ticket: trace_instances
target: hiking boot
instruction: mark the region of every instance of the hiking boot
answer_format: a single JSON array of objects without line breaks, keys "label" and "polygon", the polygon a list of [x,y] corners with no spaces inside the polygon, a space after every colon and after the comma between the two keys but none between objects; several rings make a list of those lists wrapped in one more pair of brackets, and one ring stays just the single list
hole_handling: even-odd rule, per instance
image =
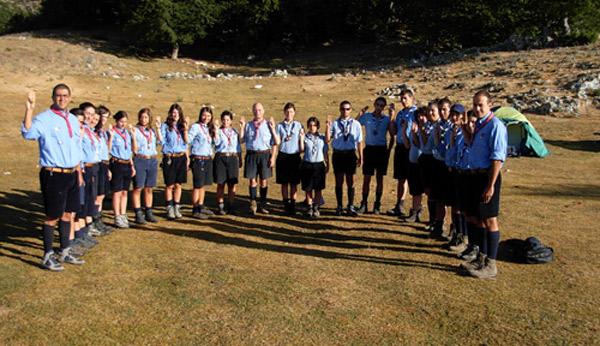
[{"label": "hiking boot", "polygon": [[387,210],[386,213],[389,216],[394,216],[405,217],[406,215],[406,211],[405,211],[403,206],[399,204],[396,204],[393,209]]},{"label": "hiking boot", "polygon": [[305,216],[309,217],[313,217],[314,213],[314,210],[312,205],[309,205],[305,214]]},{"label": "hiking boot", "polygon": [[100,242],[88,234],[84,234],[82,239],[87,242],[93,244],[92,246],[96,245]]},{"label": "hiking boot", "polygon": [[257,204],[256,200],[252,200],[250,203],[249,214],[254,215],[256,214],[257,210]]},{"label": "hiking boot", "polygon": [[147,223],[147,221],[145,219],[144,214],[142,210],[138,210],[140,211],[136,211],[135,216],[135,223],[138,224],[142,225]]},{"label": "hiking boot", "polygon": [[89,250],[84,247],[74,243],[71,247],[71,251],[75,256],[79,257],[83,256],[89,252]]},{"label": "hiking boot", "polygon": [[346,209],[346,212],[348,216],[356,217],[358,214],[354,206],[352,205],[348,205]]},{"label": "hiking boot", "polygon": [[284,214],[286,215],[290,215],[290,204],[288,200],[286,199],[284,199],[283,202],[284,210]]},{"label": "hiking boot", "polygon": [[405,221],[411,223],[420,222],[420,209],[418,210],[411,209],[410,212],[409,216],[405,219]]},{"label": "hiking boot", "polygon": [[214,216],[215,214],[214,212],[207,208],[204,208],[200,210],[200,214],[201,213],[208,216]]},{"label": "hiking boot", "polygon": [[41,267],[52,271],[64,271],[64,267],[56,260],[53,250],[49,252],[45,253],[41,261]]},{"label": "hiking boot", "polygon": [[205,214],[201,213],[202,212],[197,210],[193,212],[192,217],[196,219],[205,220],[209,219],[209,216]]},{"label": "hiking boot", "polygon": [[115,227],[122,229],[129,228],[127,219],[125,215],[116,215],[114,221]]},{"label": "hiking boot", "polygon": [[454,224],[455,223],[451,223],[446,232],[446,230],[445,229],[441,236],[447,239],[450,240],[454,238],[456,234],[456,228]]},{"label": "hiking boot", "polygon": [[468,244],[468,237],[466,237],[462,234],[458,234],[456,244],[452,245],[449,246],[449,250],[456,252],[461,253],[467,248]]},{"label": "hiking boot", "polygon": [[487,256],[481,253],[479,251],[477,257],[470,261],[466,261],[460,264],[459,268],[462,269],[469,271],[479,269],[483,267],[485,263],[485,257]]},{"label": "hiking boot", "polygon": [[218,207],[217,215],[226,215],[227,213],[225,209],[225,205],[224,203],[220,203],[219,202]]},{"label": "hiking boot", "polygon": [[338,206],[336,209],[335,214],[333,215],[337,216],[341,216],[343,212],[343,210],[342,206]]},{"label": "hiking boot", "polygon": [[475,259],[478,255],[479,253],[479,249],[478,245],[468,244],[465,250],[460,254],[457,256],[460,258],[467,261],[471,261]]},{"label": "hiking boot", "polygon": [[374,203],[373,214],[378,215],[380,215],[381,211],[380,213],[380,209],[381,203],[380,202],[376,202]]},{"label": "hiking boot", "polygon": [[479,278],[492,278],[497,276],[497,272],[496,261],[495,259],[491,259],[485,255],[485,259],[483,265],[473,270],[469,270],[469,274],[474,277]]},{"label": "hiking boot", "polygon": [[175,211],[175,207],[172,205],[167,205],[166,210],[167,214],[167,218],[168,220],[172,220],[176,219]]},{"label": "hiking boot", "polygon": [[225,209],[227,214],[232,215],[237,215],[237,211],[234,203],[233,202],[231,203],[228,202]]},{"label": "hiking boot", "polygon": [[320,211],[319,206],[314,206],[313,211],[313,215],[311,215],[315,218],[317,218],[321,216]]},{"label": "hiking boot", "polygon": [[436,221],[430,229],[430,234],[429,232],[428,238],[438,240],[444,240],[446,239],[442,237],[443,229],[443,221]]},{"label": "hiking boot", "polygon": [[99,225],[99,228],[103,230],[109,234],[113,232],[116,229],[112,227],[108,225],[107,225],[103,222],[102,218],[99,218],[97,222],[97,225]]},{"label": "hiking boot", "polygon": [[294,216],[295,214],[296,216],[296,204],[295,200],[290,200],[290,205],[289,203],[290,209],[290,215]]},{"label": "hiking boot", "polygon": [[71,247],[62,250],[58,260],[61,263],[68,263],[76,265],[82,265],[86,262],[85,261],[74,256],[71,251]]},{"label": "hiking boot", "polygon": [[181,212],[181,206],[180,204],[176,204],[174,208],[174,213],[176,218],[182,218],[183,216]]},{"label": "hiking boot", "polygon": [[265,215],[269,214],[269,210],[267,209],[266,208],[266,203],[262,202],[261,203],[259,207],[258,205],[258,212]]},{"label": "hiking boot", "polygon": [[87,227],[88,231],[88,234],[95,237],[100,237],[105,235],[106,233],[101,231],[92,223]]},{"label": "hiking boot", "polygon": [[458,244],[458,237],[463,235],[459,235],[455,234],[448,242],[442,245],[443,250],[444,249],[448,249],[452,246],[454,246]]},{"label": "hiking boot", "polygon": [[356,212],[359,216],[360,215],[367,213],[368,209],[367,206],[367,202],[363,201],[362,200],[360,207]]},{"label": "hiking boot", "polygon": [[145,214],[145,220],[152,223],[156,223],[159,222],[154,215],[152,209],[146,209]]}]

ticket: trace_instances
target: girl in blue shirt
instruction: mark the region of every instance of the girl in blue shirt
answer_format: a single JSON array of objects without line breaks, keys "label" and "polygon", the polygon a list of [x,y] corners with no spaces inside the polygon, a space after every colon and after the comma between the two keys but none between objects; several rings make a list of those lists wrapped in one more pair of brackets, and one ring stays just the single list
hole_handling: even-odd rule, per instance
[{"label": "girl in blue shirt", "polygon": [[96,206],[96,215],[93,217],[97,228],[106,232],[111,232],[115,229],[105,224],[102,220],[102,213],[103,199],[110,191],[110,176],[111,174],[109,168],[110,163],[109,158],[109,152],[108,147],[111,140],[112,131],[107,131],[105,127],[109,117],[111,116],[110,110],[106,107],[101,105],[96,109],[99,116],[99,121],[95,127],[95,131],[100,138],[100,156],[101,162],[99,166],[98,179],[98,192],[95,204]]},{"label": "girl in blue shirt", "polygon": [[275,131],[279,136],[281,140],[276,161],[276,183],[281,184],[281,191],[286,215],[296,215],[296,210],[295,204],[297,196],[297,185],[300,181],[299,168],[301,164],[299,142],[299,133],[302,128],[302,124],[294,120],[296,112],[294,103],[288,102],[284,107],[285,120],[276,125]]},{"label": "girl in blue shirt", "polygon": [[126,213],[128,194],[128,189],[131,183],[132,176],[136,174],[132,158],[132,137],[127,128],[128,117],[126,112],[121,110],[116,113],[113,117],[116,122],[116,126],[111,129],[112,135],[112,139],[109,145],[109,150],[111,157],[110,169],[112,174],[111,184],[111,188],[113,192],[112,204],[115,217],[115,226],[118,228],[129,228],[129,223]]},{"label": "girl in blue shirt", "polygon": [[[222,127],[218,129],[218,133],[215,140],[214,179],[217,185],[218,215],[235,214],[234,203],[237,185],[239,180],[239,170],[242,166],[241,149],[238,131],[232,127],[233,115],[229,110],[224,110],[221,115]],[[224,196],[225,184],[227,184],[228,190],[228,201],[226,206],[224,200]]]},{"label": "girl in blue shirt", "polygon": [[167,209],[167,218],[170,220],[183,217],[180,211],[180,203],[182,192],[182,184],[187,182],[187,170],[189,166],[188,143],[188,127],[189,119],[184,117],[182,108],[177,104],[172,104],[169,110],[166,122],[161,125],[161,133],[163,140],[163,144],[162,148],[163,158],[161,166],[163,169],[163,176],[166,187],[165,190],[165,198]]},{"label": "girl in blue shirt", "polygon": [[310,117],[307,122],[307,126],[308,134],[304,135],[304,131],[300,131],[300,139],[299,143],[301,152],[304,152],[304,156],[301,170],[302,184],[302,189],[306,192],[308,208],[306,216],[318,218],[320,214],[319,206],[322,195],[322,191],[325,187],[326,174],[329,170],[328,146],[326,144],[324,135],[318,133],[320,123],[316,117]]}]

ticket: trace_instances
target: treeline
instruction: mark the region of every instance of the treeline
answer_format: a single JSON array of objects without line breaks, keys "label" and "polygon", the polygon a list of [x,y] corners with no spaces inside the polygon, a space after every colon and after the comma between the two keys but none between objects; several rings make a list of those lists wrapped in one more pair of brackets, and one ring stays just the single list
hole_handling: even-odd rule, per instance
[{"label": "treeline", "polygon": [[353,41],[370,42],[397,42],[413,44],[425,51],[443,51],[476,46],[488,46],[504,41],[513,33],[529,37],[540,35],[550,36],[560,45],[586,44],[597,40],[600,29],[600,0],[572,0],[568,1],[538,0],[456,0],[452,1],[426,0],[383,1],[379,0],[228,0],[76,0],[6,1],[0,0],[0,33],[28,30],[56,28],[115,30],[122,32],[128,43],[143,51],[161,50],[168,46],[176,55],[178,47],[183,45],[210,52],[218,51],[230,54],[265,51],[269,52],[297,49],[317,44]]}]

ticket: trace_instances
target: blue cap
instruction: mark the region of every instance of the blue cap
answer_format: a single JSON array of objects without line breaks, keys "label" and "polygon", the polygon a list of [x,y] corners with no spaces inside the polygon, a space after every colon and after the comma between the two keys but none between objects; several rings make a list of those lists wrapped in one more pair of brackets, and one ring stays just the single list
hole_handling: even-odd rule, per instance
[{"label": "blue cap", "polygon": [[450,112],[456,112],[460,114],[461,114],[465,111],[465,107],[463,105],[459,104],[455,104],[451,107]]}]

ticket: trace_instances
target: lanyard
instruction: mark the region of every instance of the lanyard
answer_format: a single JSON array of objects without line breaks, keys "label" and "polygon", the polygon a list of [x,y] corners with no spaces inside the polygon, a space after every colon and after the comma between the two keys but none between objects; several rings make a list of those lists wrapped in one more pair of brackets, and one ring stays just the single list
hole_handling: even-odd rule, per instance
[{"label": "lanyard", "polygon": [[210,144],[210,137],[208,133],[207,132],[204,127],[206,126],[203,124],[199,124],[199,125],[206,137],[207,142]]},{"label": "lanyard", "polygon": [[150,148],[150,144],[152,140],[152,130],[149,130],[149,135],[146,135],[146,134],[143,127],[142,126],[138,126],[138,128],[143,136],[146,138],[148,144],[147,146],[149,150]]},{"label": "lanyard", "polygon": [[232,146],[232,142],[231,140],[233,133],[233,129],[230,128],[229,134],[228,135],[226,131],[227,129],[223,127],[222,126],[222,131],[223,133],[226,137],[228,141],[228,147],[230,147]]},{"label": "lanyard", "polygon": [[178,144],[180,143],[181,139],[181,135],[177,125],[174,125],[173,128],[175,131],[178,137]]},{"label": "lanyard", "polygon": [[52,105],[50,108],[52,112],[58,115],[64,119],[65,119],[68,129],[70,137],[73,137],[73,134],[72,129],[70,125],[70,123],[68,119],[68,113],[64,115],[63,115],[61,111],[54,107],[56,106]]},{"label": "lanyard", "polygon": [[127,130],[123,129],[123,133],[121,133],[118,127],[115,127],[116,132],[122,137],[125,144],[125,148],[126,150],[128,148],[127,143],[127,139],[126,141],[127,135]]},{"label": "lanyard", "polygon": [[383,119],[383,115],[379,116],[381,117],[376,117],[374,113],[373,116],[376,120],[375,127],[373,133],[375,135],[379,134],[378,133],[378,128],[380,124]]},{"label": "lanyard", "polygon": [[469,146],[472,147],[477,134],[480,130],[484,128],[487,123],[488,123],[494,118],[494,114],[492,112],[486,121],[474,130]]},{"label": "lanyard", "polygon": [[94,136],[99,143],[100,140],[97,134],[89,130],[89,128],[85,127],[84,126],[84,130],[88,136],[92,144],[92,146],[95,150],[95,145],[94,141],[92,137],[92,132],[94,135]]},{"label": "lanyard", "polygon": [[312,147],[311,152],[312,150],[313,159],[316,159],[318,139],[318,137],[314,135],[310,134],[307,136],[312,143]]},{"label": "lanyard", "polygon": [[[291,138],[294,128],[295,123],[292,121],[293,122],[289,125],[288,124],[284,122],[284,129],[286,132],[286,141],[289,141]],[[288,132],[288,128],[289,126],[289,131]]]},{"label": "lanyard", "polygon": [[255,139],[257,139],[258,135],[259,129],[265,121],[266,120],[262,119],[264,120],[259,123],[258,123],[255,121],[253,121],[255,128]]}]

